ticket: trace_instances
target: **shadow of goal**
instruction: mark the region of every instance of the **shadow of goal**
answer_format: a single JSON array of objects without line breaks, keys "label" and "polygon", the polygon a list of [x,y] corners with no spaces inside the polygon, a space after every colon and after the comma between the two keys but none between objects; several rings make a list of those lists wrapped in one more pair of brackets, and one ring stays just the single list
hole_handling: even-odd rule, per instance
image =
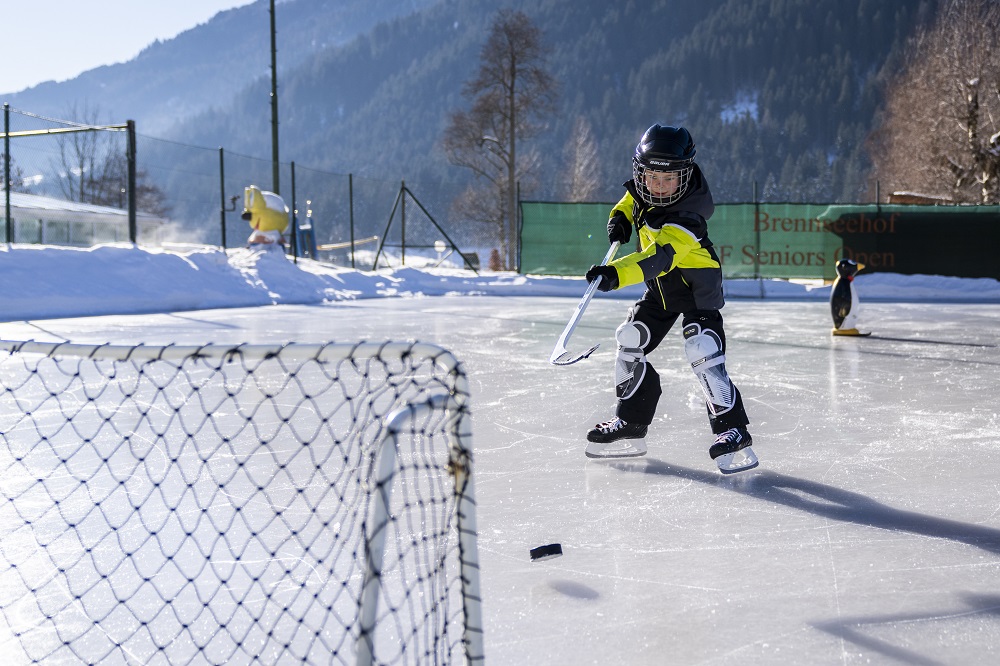
[{"label": "shadow of goal", "polygon": [[192,664],[479,664],[483,658],[468,383],[460,363],[446,350],[424,343],[161,346],[87,345],[0,341],[0,641],[8,663]]}]

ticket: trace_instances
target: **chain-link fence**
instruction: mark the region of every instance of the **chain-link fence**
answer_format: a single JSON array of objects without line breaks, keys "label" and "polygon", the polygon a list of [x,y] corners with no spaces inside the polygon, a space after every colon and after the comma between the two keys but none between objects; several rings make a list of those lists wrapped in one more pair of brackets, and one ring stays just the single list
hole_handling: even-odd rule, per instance
[{"label": "chain-link fence", "polygon": [[2,191],[3,233],[7,242],[40,243],[59,245],[89,246],[96,243],[132,240],[152,244],[159,242],[161,232],[167,221],[156,207],[145,205],[140,212],[129,194],[136,188],[134,129],[133,124],[103,125],[56,120],[5,107],[0,172],[4,175]]},{"label": "chain-link fence", "polygon": [[[250,186],[279,193],[289,209],[289,223],[283,234],[288,253],[361,269],[407,264],[440,264],[476,268],[500,246],[499,231],[481,223],[451,221],[450,209],[457,190],[441,182],[419,183],[328,172],[290,162],[280,162],[276,184],[271,161],[220,148],[208,148],[136,133],[131,153],[125,125],[103,125],[46,118],[5,105],[1,173],[6,174],[1,213],[8,228],[6,242],[86,246],[104,242],[129,241],[145,245],[161,245],[166,242],[219,245],[228,248],[245,246],[253,228],[242,218],[244,190]],[[135,208],[135,229],[130,231],[129,200]],[[127,176],[131,154],[135,181],[130,188]]]},{"label": "chain-link fence", "polygon": [[[253,229],[243,215],[244,191],[251,186],[279,193],[290,212],[283,237],[288,254],[364,270],[405,265],[502,269],[503,239],[496,223],[468,220],[451,209],[464,186],[441,173],[404,181],[330,172],[290,162],[279,164],[276,183],[271,161],[217,147],[209,148],[138,134],[133,123],[99,124],[93,116],[80,122],[47,118],[5,106],[0,165],[6,187],[0,190],[5,242],[83,246],[106,242],[211,244],[229,248],[247,246]],[[991,243],[966,244],[967,237],[994,238],[999,207],[892,207],[887,205],[756,202],[719,204],[709,226],[728,277],[831,278],[837,258],[850,255],[882,270],[969,276],[994,276]],[[520,202],[517,270],[528,273],[577,275],[604,253],[606,214],[612,203]],[[922,248],[932,243],[940,246],[950,239],[959,239],[953,251],[928,253]],[[962,234],[938,234],[944,225],[965,230]]]}]

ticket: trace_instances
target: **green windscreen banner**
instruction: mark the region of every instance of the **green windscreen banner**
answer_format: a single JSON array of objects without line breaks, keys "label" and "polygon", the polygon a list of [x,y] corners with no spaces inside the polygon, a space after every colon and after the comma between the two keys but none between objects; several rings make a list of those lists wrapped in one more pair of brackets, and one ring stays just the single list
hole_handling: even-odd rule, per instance
[{"label": "green windscreen banner", "polygon": [[836,276],[835,264],[841,258],[842,242],[835,230],[843,223],[830,219],[830,210],[828,205],[778,203],[774,204],[719,204],[709,223],[709,234],[722,261],[725,277],[750,278],[754,277],[832,279]]},{"label": "green windscreen banner", "polygon": [[[996,249],[1000,244],[1000,206],[953,206],[765,203],[718,204],[708,223],[709,235],[722,262],[726,278],[835,279],[835,264],[842,258],[851,258],[865,265],[867,272],[1000,278],[1000,265]],[[576,203],[522,202],[521,272],[526,274],[581,275],[604,256],[608,247],[606,224],[613,203]],[[633,248],[621,248],[619,257]]]},{"label": "green windscreen banner", "polygon": [[521,272],[526,274],[557,275],[571,276],[584,274],[590,266],[601,261],[608,251],[607,223],[613,203],[571,203],[521,202],[522,225],[521,238]]}]

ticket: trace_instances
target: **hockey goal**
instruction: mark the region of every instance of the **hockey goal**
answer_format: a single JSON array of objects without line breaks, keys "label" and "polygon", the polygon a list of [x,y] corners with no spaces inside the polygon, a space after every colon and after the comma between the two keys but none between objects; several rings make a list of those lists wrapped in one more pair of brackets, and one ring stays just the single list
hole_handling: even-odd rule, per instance
[{"label": "hockey goal", "polygon": [[1,341],[0,346],[0,642],[9,663],[194,664],[482,664],[482,634],[467,380],[460,364],[446,349],[418,343],[251,346],[120,346]]}]

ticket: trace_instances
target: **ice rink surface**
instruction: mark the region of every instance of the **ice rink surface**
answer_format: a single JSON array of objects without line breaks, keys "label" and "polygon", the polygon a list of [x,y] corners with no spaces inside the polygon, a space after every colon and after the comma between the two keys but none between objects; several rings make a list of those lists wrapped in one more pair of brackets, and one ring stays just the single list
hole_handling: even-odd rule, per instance
[{"label": "ice rink surface", "polygon": [[[741,664],[996,664],[1000,650],[1000,425],[996,394],[1000,364],[1000,305],[864,303],[862,327],[873,331],[871,338],[833,338],[827,303],[735,300],[723,310],[729,344],[727,366],[745,399],[760,467],[742,474],[721,476],[706,452],[712,440],[700,394],[685,357],[678,325],[651,358],[663,381],[663,396],[647,439],[649,455],[626,461],[594,461],[583,456],[586,429],[613,414],[613,334],[630,302],[598,296],[568,344],[572,352],[602,341],[594,356],[569,367],[550,366],[548,356],[577,301],[563,298],[452,297],[368,300],[333,304],[7,323],[1,326],[3,339],[162,344],[418,340],[446,346],[461,360],[470,376],[487,664]],[[561,542],[564,556],[532,564],[529,548]]]}]

